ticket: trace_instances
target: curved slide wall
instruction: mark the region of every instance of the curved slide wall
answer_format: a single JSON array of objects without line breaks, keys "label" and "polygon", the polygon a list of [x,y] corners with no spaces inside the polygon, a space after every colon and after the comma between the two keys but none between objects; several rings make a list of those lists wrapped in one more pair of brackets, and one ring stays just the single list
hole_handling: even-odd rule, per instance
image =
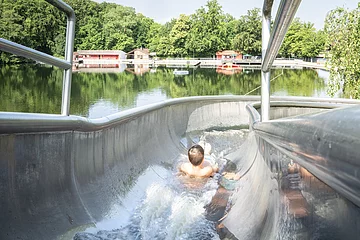
[{"label": "curved slide wall", "polygon": [[[200,97],[172,100],[112,115],[105,118],[91,120],[78,117],[63,117],[52,115],[4,113],[0,116],[0,202],[0,239],[53,239],[76,227],[98,222],[111,215],[112,207],[116,205],[121,206],[123,196],[130,191],[132,184],[147,167],[161,163],[173,164],[173,160],[186,151],[180,144],[180,139],[187,131],[200,130],[219,126],[223,127],[248,124],[249,117],[245,109],[246,104],[256,101],[258,97],[230,97]],[[237,200],[225,222],[226,227],[238,237],[249,239],[260,237],[267,238],[272,236],[274,229],[272,223],[277,211],[276,194],[272,189],[276,189],[276,183],[272,181],[264,185],[264,179],[270,179],[270,173],[257,153],[258,147],[252,142],[245,151],[245,158],[237,163],[252,166],[247,174],[248,178],[244,194],[251,192],[241,202]],[[248,207],[248,217],[256,207],[256,215],[247,220],[248,231],[239,231],[238,221],[243,221],[247,215],[236,210]],[[295,107],[293,113],[286,112],[289,115],[320,110],[310,107]],[[260,204],[254,204],[252,196],[258,198]],[[257,174],[256,169],[261,169],[261,177]]]},{"label": "curved slide wall", "polygon": [[232,204],[231,209],[223,222],[225,226],[233,235],[239,239],[276,239],[278,222],[280,221],[279,210],[280,201],[279,200],[279,186],[277,180],[272,177],[272,173],[259,150],[255,134],[251,132],[246,141],[238,150],[226,156],[226,158],[237,164],[241,178],[238,184],[237,189],[232,198]]}]

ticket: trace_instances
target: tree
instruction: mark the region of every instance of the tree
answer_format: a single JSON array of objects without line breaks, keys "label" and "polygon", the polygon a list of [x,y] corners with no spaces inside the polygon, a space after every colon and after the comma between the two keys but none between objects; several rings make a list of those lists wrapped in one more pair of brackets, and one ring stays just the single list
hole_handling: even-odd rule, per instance
[{"label": "tree", "polygon": [[139,13],[136,16],[136,24],[133,31],[133,38],[135,42],[135,47],[139,48],[144,47],[148,47],[149,42],[148,35],[152,25],[154,24],[154,20],[147,17]]},{"label": "tree", "polygon": [[87,14],[84,16],[77,16],[77,19],[81,17],[86,19],[86,21],[80,20],[79,22],[77,31],[75,37],[76,40],[75,49],[90,50],[105,49],[104,18],[105,13],[112,8],[116,6],[115,4],[111,4],[107,3],[98,4],[92,1],[91,4],[87,4]]},{"label": "tree", "polygon": [[291,24],[285,38],[281,48],[280,47],[279,55],[289,57],[309,58],[316,57],[320,52],[324,51],[324,46],[325,42],[324,33],[321,31],[316,31],[313,24],[309,22],[303,22],[297,17]]},{"label": "tree", "polygon": [[148,34],[149,44],[148,44],[150,51],[156,52],[158,56],[167,56],[171,55],[171,51],[172,47],[169,37],[169,35],[172,29],[176,22],[176,19],[173,19],[169,22],[168,22],[163,25],[156,23],[151,26],[149,31]]},{"label": "tree", "polygon": [[232,49],[232,42],[238,32],[238,20],[237,20],[232,16],[230,14],[226,14],[225,17],[226,38],[225,44],[226,43],[225,49]]},{"label": "tree", "polygon": [[170,32],[169,37],[170,42],[171,46],[171,49],[169,54],[173,56],[177,56],[188,55],[187,49],[185,47],[186,42],[188,34],[188,32],[190,29],[190,17],[183,14],[181,14],[179,18],[176,21]]},{"label": "tree", "polygon": [[133,30],[136,25],[136,17],[135,10],[129,7],[125,7],[118,5],[115,7],[108,10],[104,15],[104,25],[105,45],[105,49],[112,50],[122,50],[127,52],[133,49],[134,47]]},{"label": "tree", "polygon": [[[38,0],[30,1],[20,0],[18,1],[4,0],[0,2],[0,15],[1,19],[0,24],[0,31],[1,37],[40,51],[51,54],[54,44],[55,34],[61,26],[61,22],[62,18],[60,12],[49,4],[43,1]],[[12,61],[11,55],[3,53],[1,53],[1,61],[6,62]]]},{"label": "tree", "polygon": [[[104,2],[100,4],[90,0],[63,0],[74,8],[76,19],[74,50],[98,50],[96,49],[129,51],[135,48],[146,47],[159,56],[189,56],[206,57],[213,56],[217,51],[227,49],[239,50],[244,53],[256,55],[261,54],[261,22],[260,9],[255,8],[248,11],[246,15],[237,20],[229,14],[224,14],[221,6],[217,0],[210,0],[190,16],[180,15],[178,19],[174,19],[162,25],[130,8],[113,3]],[[66,15],[43,0],[0,0],[0,31],[1,37],[56,56],[63,56],[66,37]],[[316,31],[311,23],[303,23],[299,20],[295,20],[291,26],[280,53],[286,56],[309,57],[315,56],[323,49],[324,33]],[[0,62],[15,62],[21,59],[2,52],[0,56]]]},{"label": "tree", "polygon": [[150,28],[147,34],[147,38],[149,43],[148,42],[148,47],[151,52],[157,52],[159,43],[160,41],[160,36],[162,25],[158,23],[154,23]]},{"label": "tree", "polygon": [[241,16],[238,22],[237,30],[237,34],[232,41],[232,45],[234,49],[242,52],[254,55],[261,55],[261,36],[262,28],[261,17],[259,8],[255,8],[251,10],[248,10],[247,15]]},{"label": "tree", "polygon": [[304,34],[302,50],[301,53],[302,53],[302,57],[307,58],[312,58],[317,56],[322,52],[325,50],[325,37],[324,32],[320,30],[316,32],[315,28],[312,27],[311,29],[307,29],[307,30]]},{"label": "tree", "polygon": [[[100,17],[101,8],[99,4],[95,2],[87,0],[65,0],[66,4],[67,3],[74,9],[76,17],[75,34],[74,46],[75,50],[80,49],[87,49],[82,47],[88,47],[90,42],[88,38],[90,34],[96,34],[97,30],[101,29],[96,22]],[[63,23],[66,23],[64,18]]]},{"label": "tree", "polygon": [[101,18],[97,18],[93,17],[95,18],[90,18],[86,25],[80,27],[79,34],[82,38],[81,43],[80,41],[77,47],[77,48],[83,50],[89,50],[104,49],[105,45],[105,38],[103,30],[103,21],[101,21]]},{"label": "tree", "polygon": [[293,56],[298,56],[298,53],[299,55],[301,51],[300,48],[299,39],[297,38],[301,37],[301,34],[297,34],[300,33],[302,28],[302,24],[299,18],[295,18],[291,24],[286,34],[282,45],[279,51],[280,55],[288,57]]},{"label": "tree", "polygon": [[217,0],[211,0],[206,3],[206,8],[202,7],[195,12],[197,13],[190,15],[191,22],[191,26],[185,46],[189,54],[193,53],[193,55],[202,56],[210,56],[215,55],[216,51],[224,49],[226,45],[226,29],[224,20],[225,16],[220,5]]},{"label": "tree", "polygon": [[[12,1],[6,0],[1,2],[0,9],[0,18],[2,19],[0,22],[0,29],[1,37],[14,42],[21,43],[21,41],[20,41],[22,37],[21,33],[23,29],[22,24],[22,17],[14,7]],[[11,61],[11,58],[9,54],[2,52],[0,54],[0,62],[4,62],[7,63]]]},{"label": "tree", "polygon": [[360,49],[360,4],[355,10],[346,10],[343,8],[338,8],[330,12],[327,16],[325,22],[326,44],[329,49],[329,61],[331,81],[331,93],[333,94],[340,89],[342,82],[343,84],[343,90],[346,96],[352,98],[360,98]]}]

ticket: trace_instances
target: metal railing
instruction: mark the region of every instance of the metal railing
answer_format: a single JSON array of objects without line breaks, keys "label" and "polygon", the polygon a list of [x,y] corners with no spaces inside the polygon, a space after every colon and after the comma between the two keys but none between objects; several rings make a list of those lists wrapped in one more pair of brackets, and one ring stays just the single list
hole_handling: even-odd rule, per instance
[{"label": "metal railing", "polygon": [[272,30],[270,35],[271,25],[271,11],[273,3],[273,0],[264,0],[263,8],[262,13],[262,64],[261,87],[261,121],[269,121],[270,103],[270,69],[276,57],[289,27],[302,0],[282,0],[280,3]]},{"label": "metal railing", "polygon": [[62,96],[61,115],[67,116],[69,115],[70,103],[71,81],[72,75],[72,63],[74,43],[75,27],[75,13],[73,9],[68,5],[64,2],[60,0],[44,0],[56,7],[67,15],[66,43],[65,50],[65,60],[60,59],[44,53],[7,40],[0,37],[0,50],[23,57],[55,66],[64,69],[63,83]]}]

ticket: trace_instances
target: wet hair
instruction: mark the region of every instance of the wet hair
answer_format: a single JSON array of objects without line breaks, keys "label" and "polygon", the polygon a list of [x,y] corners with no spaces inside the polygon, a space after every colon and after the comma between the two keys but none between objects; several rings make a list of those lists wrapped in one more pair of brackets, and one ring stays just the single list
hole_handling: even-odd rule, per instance
[{"label": "wet hair", "polygon": [[189,160],[194,166],[198,166],[202,163],[204,156],[204,150],[200,145],[196,144],[197,145],[193,145],[188,151],[188,156]]}]

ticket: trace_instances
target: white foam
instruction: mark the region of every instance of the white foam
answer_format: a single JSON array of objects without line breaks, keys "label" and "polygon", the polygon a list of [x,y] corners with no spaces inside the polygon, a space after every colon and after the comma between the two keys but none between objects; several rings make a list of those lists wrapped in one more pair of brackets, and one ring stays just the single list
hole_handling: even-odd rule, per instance
[{"label": "white foam", "polygon": [[[160,167],[150,167],[137,181],[135,186],[122,201],[122,204],[127,213],[131,213],[125,226],[118,218],[113,218],[113,223],[118,223],[118,228],[112,224],[106,222],[108,226],[104,226],[97,223],[97,227],[86,233],[80,233],[78,239],[96,239],[100,236],[104,239],[141,239],[145,240],[156,239],[170,240],[175,239],[219,239],[215,227],[215,223],[208,220],[205,218],[206,211],[204,207],[210,203],[218,188],[218,179],[221,174],[216,174],[213,178],[207,179],[184,179],[176,177],[167,170]],[[223,153],[233,146],[223,141],[227,136],[236,137],[245,135],[240,131],[225,131],[228,133],[220,132],[203,133],[205,134],[199,138],[204,140],[205,147],[208,151],[212,146],[216,146],[213,153],[209,157],[218,162],[220,166],[224,164],[222,160]],[[180,155],[176,165],[180,162],[188,161],[186,155]],[[102,230],[93,235],[95,229]],[[119,218],[124,217],[124,214],[119,214]],[[211,140],[211,144],[204,139]]]}]

